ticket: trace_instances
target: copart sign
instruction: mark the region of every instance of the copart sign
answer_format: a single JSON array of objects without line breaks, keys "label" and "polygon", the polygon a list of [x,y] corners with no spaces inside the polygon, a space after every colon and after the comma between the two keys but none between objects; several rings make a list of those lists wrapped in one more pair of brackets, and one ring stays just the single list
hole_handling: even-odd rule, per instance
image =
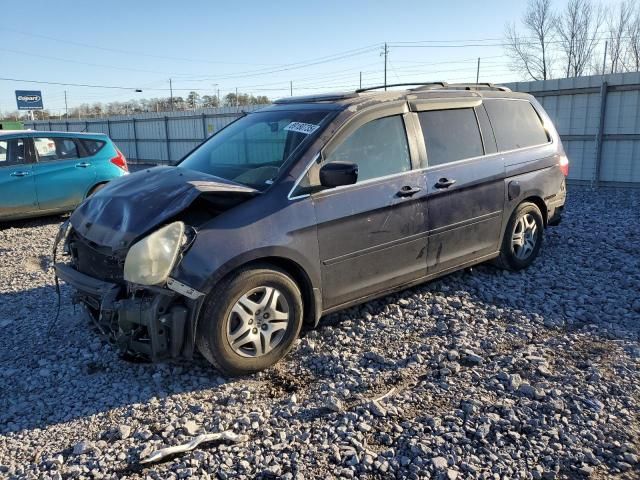
[{"label": "copart sign", "polygon": [[18,90],[15,91],[18,110],[43,110],[43,102],[42,95],[41,91],[30,91]]}]

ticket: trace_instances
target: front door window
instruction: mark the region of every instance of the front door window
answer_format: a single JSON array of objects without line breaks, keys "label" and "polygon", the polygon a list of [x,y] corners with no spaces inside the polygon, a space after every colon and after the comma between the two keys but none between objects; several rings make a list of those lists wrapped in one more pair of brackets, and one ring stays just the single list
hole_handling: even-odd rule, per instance
[{"label": "front door window", "polygon": [[355,163],[359,166],[358,182],[360,182],[411,170],[411,164],[409,150],[403,120],[399,114],[374,120],[363,125],[354,132],[329,155],[325,162],[340,161]]}]

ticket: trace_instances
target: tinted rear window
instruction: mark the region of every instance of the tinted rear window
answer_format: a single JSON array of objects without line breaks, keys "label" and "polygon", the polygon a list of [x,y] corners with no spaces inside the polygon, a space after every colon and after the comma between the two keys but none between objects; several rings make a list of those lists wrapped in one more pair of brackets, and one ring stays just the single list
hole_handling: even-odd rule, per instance
[{"label": "tinted rear window", "polygon": [[80,140],[86,151],[89,155],[94,155],[100,151],[104,146],[107,142],[97,140],[87,139],[82,139]]},{"label": "tinted rear window", "polygon": [[484,155],[483,146],[476,116],[472,108],[463,108],[460,109],[425,111],[418,113],[426,146],[428,165],[433,166],[464,159]]},{"label": "tinted rear window", "polygon": [[485,100],[484,104],[489,115],[499,150],[504,151],[548,143],[549,139],[540,118],[531,103],[525,100],[497,100]]}]

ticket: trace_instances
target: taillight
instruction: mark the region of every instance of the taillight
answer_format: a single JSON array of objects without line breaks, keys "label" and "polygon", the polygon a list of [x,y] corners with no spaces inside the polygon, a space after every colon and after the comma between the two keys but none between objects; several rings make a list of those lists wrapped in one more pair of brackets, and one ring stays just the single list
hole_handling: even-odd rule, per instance
[{"label": "taillight", "polygon": [[559,166],[561,171],[565,177],[567,177],[569,173],[569,161],[567,156],[566,155],[562,155],[559,160]]},{"label": "taillight", "polygon": [[117,156],[111,159],[110,162],[112,163],[121,169],[127,172],[129,171],[128,168],[127,162],[125,157],[120,150],[116,147],[115,148],[117,152]]}]

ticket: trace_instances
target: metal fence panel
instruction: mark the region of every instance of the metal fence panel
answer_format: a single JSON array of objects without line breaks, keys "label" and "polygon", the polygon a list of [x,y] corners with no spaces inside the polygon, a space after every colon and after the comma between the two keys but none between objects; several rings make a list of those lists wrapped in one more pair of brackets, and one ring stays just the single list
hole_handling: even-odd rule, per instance
[{"label": "metal fence panel", "polygon": [[570,172],[569,179],[574,180],[589,181],[594,177],[595,171],[595,140],[564,140],[563,144],[566,153],[570,161]]},{"label": "metal fence panel", "polygon": [[638,141],[624,140],[614,140],[603,143],[603,151],[602,164],[600,173],[602,181],[611,182],[627,182],[640,183],[640,146]]}]

